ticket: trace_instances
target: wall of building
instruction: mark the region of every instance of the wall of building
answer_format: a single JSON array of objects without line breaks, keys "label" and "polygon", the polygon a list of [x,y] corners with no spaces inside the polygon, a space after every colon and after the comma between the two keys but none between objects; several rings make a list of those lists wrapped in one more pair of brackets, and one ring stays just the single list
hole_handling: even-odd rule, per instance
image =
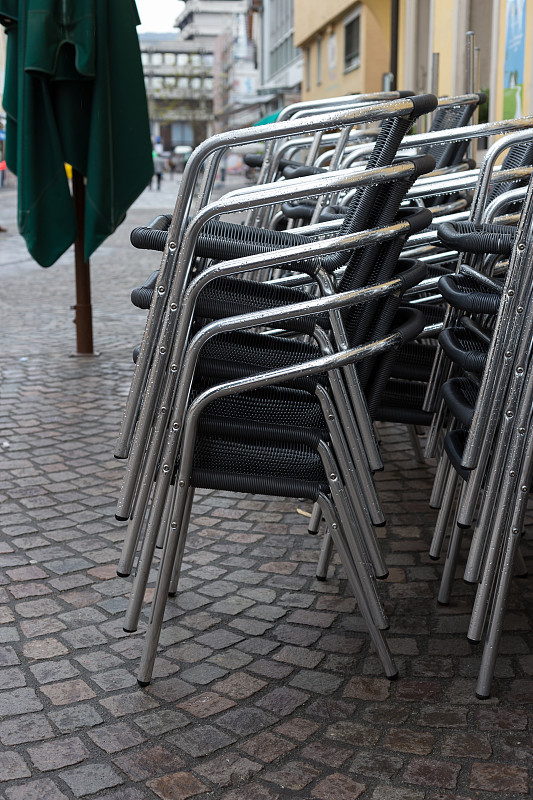
[{"label": "wall of building", "polygon": [[[479,48],[479,88],[490,92],[490,120],[533,114],[533,0],[399,0],[398,65],[398,87],[428,92],[435,86],[439,95],[456,95],[466,92],[466,31],[474,31],[476,48]],[[438,54],[438,82],[432,72],[433,53]]]},{"label": "wall of building", "polygon": [[[383,76],[390,69],[390,0],[369,0],[365,3],[352,0],[335,0],[326,4],[321,0],[295,0],[295,44],[302,48],[304,63],[304,76],[302,88],[302,99],[312,99],[356,93],[381,91]],[[345,24],[355,14],[360,14],[360,57],[357,65],[345,66]]]}]

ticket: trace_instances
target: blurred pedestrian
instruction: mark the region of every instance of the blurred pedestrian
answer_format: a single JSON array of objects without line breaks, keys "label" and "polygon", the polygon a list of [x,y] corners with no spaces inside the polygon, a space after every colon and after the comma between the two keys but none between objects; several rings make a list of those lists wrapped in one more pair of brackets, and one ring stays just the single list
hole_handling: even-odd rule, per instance
[{"label": "blurred pedestrian", "polygon": [[160,190],[163,173],[164,170],[165,160],[163,156],[154,151],[153,153],[154,175],[156,179],[156,186],[157,190]]}]

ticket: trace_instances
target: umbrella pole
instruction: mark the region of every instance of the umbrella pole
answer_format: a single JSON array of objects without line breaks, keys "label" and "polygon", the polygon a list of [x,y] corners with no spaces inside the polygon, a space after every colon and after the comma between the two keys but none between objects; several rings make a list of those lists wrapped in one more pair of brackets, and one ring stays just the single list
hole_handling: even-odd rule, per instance
[{"label": "umbrella pole", "polygon": [[85,237],[85,191],[84,176],[73,168],[72,173],[73,201],[77,226],[77,234],[74,245],[75,249],[75,271],[76,293],[75,316],[77,351],[75,355],[94,355],[92,324],[92,313],[90,275],[90,263],[84,259]]}]

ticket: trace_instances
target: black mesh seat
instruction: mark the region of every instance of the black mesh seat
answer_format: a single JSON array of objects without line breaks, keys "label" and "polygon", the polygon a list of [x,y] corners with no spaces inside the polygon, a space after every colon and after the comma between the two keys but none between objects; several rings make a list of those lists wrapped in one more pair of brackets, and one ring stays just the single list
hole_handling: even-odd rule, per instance
[{"label": "black mesh seat", "polygon": [[483,371],[485,367],[487,359],[487,345],[479,340],[472,332],[466,330],[461,326],[455,326],[444,329],[439,336],[439,343],[442,348],[450,360],[459,366],[464,371],[480,375]]},{"label": "black mesh seat", "polygon": [[497,314],[501,300],[501,292],[476,280],[472,277],[461,274],[442,276],[439,280],[439,289],[444,299],[456,309],[470,315],[477,314],[488,314],[493,315]]},{"label": "black mesh seat", "polygon": [[456,419],[465,427],[469,427],[472,421],[476,399],[478,394],[478,385],[474,381],[467,377],[455,377],[445,382],[441,389],[444,400],[448,408]]},{"label": "black mesh seat", "polygon": [[433,414],[423,411],[422,407],[427,384],[409,380],[391,379],[387,382],[385,390],[375,403],[368,406],[373,420],[411,425],[430,426]]},{"label": "black mesh seat", "polygon": [[462,459],[468,433],[468,431],[463,429],[458,428],[448,432],[445,437],[444,442],[444,448],[452,467],[459,476],[465,481],[469,479],[470,471],[462,466]]},{"label": "black mesh seat", "polygon": [[442,222],[438,229],[438,237],[444,245],[462,252],[466,252],[484,255],[489,254],[497,254],[503,256],[510,256],[516,235],[516,229],[510,226],[488,223],[482,224],[465,221],[463,222]]}]

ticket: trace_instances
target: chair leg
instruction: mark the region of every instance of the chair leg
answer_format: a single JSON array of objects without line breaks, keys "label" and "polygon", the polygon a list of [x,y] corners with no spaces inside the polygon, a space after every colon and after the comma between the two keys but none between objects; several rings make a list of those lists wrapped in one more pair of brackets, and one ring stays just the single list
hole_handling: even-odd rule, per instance
[{"label": "chair leg", "polygon": [[315,574],[317,579],[324,582],[327,578],[327,574],[333,548],[333,539],[328,528],[325,533],[319,558]]},{"label": "chair leg", "polygon": [[388,574],[370,519],[371,513],[365,503],[363,490],[360,479],[364,472],[371,483],[372,478],[364,461],[354,460],[343,434],[337,412],[327,392],[321,387],[317,387],[316,394],[321,403],[330,434],[336,462],[341,473],[343,485],[352,506],[360,535],[376,576],[384,579]]},{"label": "chair leg", "polygon": [[[142,606],[158,540],[163,542],[163,546],[169,530],[169,520],[167,519],[165,528],[161,530],[155,529],[145,529],[144,538],[131,591],[124,622],[124,630],[129,632],[136,631]],[[168,495],[167,502],[171,509],[176,497],[175,487],[171,486]]]},{"label": "chair leg", "polygon": [[170,521],[170,516],[172,509],[173,492],[169,490],[165,501],[165,505],[156,542],[156,548],[162,550]]},{"label": "chair leg", "polygon": [[446,483],[451,465],[447,456],[443,453],[439,460],[434,480],[431,494],[429,502],[430,507],[434,509],[439,509],[442,503],[443,494],[445,489]]},{"label": "chair leg", "polygon": [[185,548],[186,538],[186,534],[189,524],[194,497],[194,488],[190,486],[181,524],[185,531],[184,535],[180,535],[179,543],[169,590],[168,592],[169,596],[175,596],[177,592],[183,557]]},{"label": "chair leg", "polygon": [[311,535],[315,535],[318,533],[319,529],[322,519],[322,510],[320,504],[317,502],[315,502],[312,510],[308,525],[308,533]]},{"label": "chair leg", "polygon": [[452,585],[454,578],[464,530],[455,524],[450,537],[438,595],[438,603],[442,605],[448,605],[450,601],[451,591]]},{"label": "chair leg", "polygon": [[379,600],[369,561],[363,545],[361,539],[357,524],[357,520],[346,493],[340,477],[337,465],[329,448],[324,442],[320,442],[317,449],[323,461],[337,515],[345,537],[345,541],[365,592],[366,604],[370,607],[373,621],[376,626],[382,630],[388,629],[389,624]]},{"label": "chair leg", "polygon": [[165,610],[168,592],[174,571],[178,549],[181,539],[186,537],[187,532],[181,522],[184,517],[189,493],[189,486],[181,474],[177,483],[175,503],[168,534],[163,551],[156,585],[150,611],[150,615],[144,642],[138,674],[138,683],[142,686],[148,685],[151,679]]},{"label": "chair leg", "polygon": [[415,426],[411,425],[407,426],[411,446],[414,452],[415,461],[420,464],[427,464]]},{"label": "chair leg", "polygon": [[[440,556],[453,507],[459,476],[450,464],[449,466],[448,475],[439,513],[437,518],[429,552],[430,558],[437,560]],[[444,455],[443,458],[448,458]]]},{"label": "chair leg", "polygon": [[480,699],[486,699],[490,696],[490,692],[502,631],[507,598],[520,538],[518,530],[514,529],[508,536],[494,595],[491,615],[486,636],[476,690],[476,696]]},{"label": "chair leg", "polygon": [[386,675],[391,680],[397,678],[398,670],[382,631],[377,628],[373,619],[372,612],[367,602],[367,597],[359,576],[359,573],[351,558],[350,552],[346,545],[344,538],[345,533],[340,519],[336,515],[331,503],[327,498],[321,496],[322,509],[336,546],[347,573],[349,582],[355,597],[361,614],[366,624],[370,636]]}]

